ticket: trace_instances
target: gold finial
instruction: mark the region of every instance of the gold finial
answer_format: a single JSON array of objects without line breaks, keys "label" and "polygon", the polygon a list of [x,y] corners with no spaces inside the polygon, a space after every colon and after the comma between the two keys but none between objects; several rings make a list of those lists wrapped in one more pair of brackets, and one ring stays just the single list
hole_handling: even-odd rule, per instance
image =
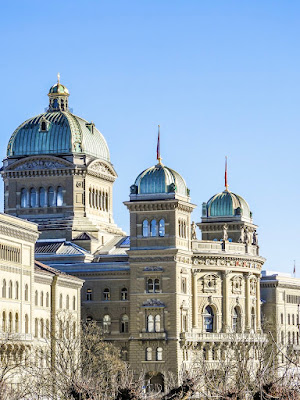
[{"label": "gold finial", "polygon": [[60,84],[60,74],[58,71],[57,76],[57,83]]}]

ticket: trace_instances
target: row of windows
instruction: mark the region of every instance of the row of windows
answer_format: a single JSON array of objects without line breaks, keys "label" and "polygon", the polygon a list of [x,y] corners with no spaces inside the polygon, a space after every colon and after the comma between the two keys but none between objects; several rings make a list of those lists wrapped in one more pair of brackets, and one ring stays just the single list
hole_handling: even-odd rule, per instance
[{"label": "row of windows", "polygon": [[[163,349],[161,347],[157,347],[155,351],[155,360],[158,361],[162,361],[163,359]],[[153,349],[151,347],[147,347],[145,357],[146,361],[154,361],[153,354]]]},{"label": "row of windows", "polygon": [[21,191],[21,195],[20,204],[22,208],[26,208],[31,207],[31,208],[40,207],[47,207],[62,206],[64,201],[63,187],[59,186],[56,189],[52,186],[47,189],[41,187],[38,189],[32,188],[28,191],[25,187]]},{"label": "row of windows", "polygon": [[287,295],[287,303],[298,304],[300,304],[300,296],[294,295]]},{"label": "row of windows", "polygon": [[21,250],[18,248],[4,244],[0,244],[0,258],[3,260],[19,263],[21,262]]},{"label": "row of windows", "polygon": [[[2,331],[4,332],[13,333],[11,332],[18,333],[19,333],[19,314],[17,313],[14,314],[14,317],[12,312],[9,312],[8,317],[6,311],[3,311],[2,314]],[[27,317],[27,322],[28,320],[28,316],[26,314],[25,319],[25,323],[26,321],[26,315]]]},{"label": "row of windows", "polygon": [[[120,333],[128,333],[129,329],[129,319],[128,315],[125,314],[121,316],[120,321]],[[102,328],[104,333],[110,333],[111,319],[110,315],[107,314],[103,316],[102,324]],[[87,322],[89,322],[93,321],[93,318],[90,316],[87,317]]]},{"label": "row of windows", "polygon": [[38,337],[43,338],[50,338],[50,324],[49,319],[46,319],[44,322],[44,319],[41,319],[35,318],[35,328],[34,335],[37,339]]},{"label": "row of windows", "polygon": [[89,188],[89,206],[92,208],[98,209],[104,211],[108,211],[109,209],[109,197],[108,192],[106,192]]},{"label": "row of windows", "polygon": [[[66,297],[65,303],[65,307],[68,311],[69,310],[71,306],[70,303],[70,298],[68,294]],[[63,307],[63,296],[64,295],[60,294],[59,301],[59,308],[62,309]],[[77,310],[76,309],[76,297],[74,296],[73,295],[72,306],[73,311]]]},{"label": "row of windows", "polygon": [[179,219],[178,222],[178,231],[179,237],[184,238],[188,237],[187,236],[187,228],[186,221]]},{"label": "row of windows", "polygon": [[[288,314],[287,319],[288,326],[289,325],[299,325],[299,316],[298,314],[294,315],[296,314]],[[282,312],[281,315],[281,324],[284,324],[284,316]]]},{"label": "row of windows", "polygon": [[[110,301],[111,297],[111,293],[109,288],[105,288],[103,291],[103,297],[102,297],[104,301]],[[126,288],[121,289],[120,298],[121,301],[125,301],[128,300],[128,289]],[[92,301],[93,299],[93,292],[91,288],[88,288],[86,292],[86,301]]]},{"label": "row of windows", "polygon": [[[35,291],[35,306],[38,306],[43,307],[44,305],[44,293],[42,290],[39,297],[38,291]],[[49,292],[46,292],[45,301],[45,306],[48,307],[49,307]],[[38,298],[40,297],[40,299]],[[40,302],[38,301],[40,300]]]},{"label": "row of windows", "polygon": [[10,299],[19,299],[19,284],[17,280],[13,286],[13,283],[11,279],[8,284],[8,286],[5,279],[3,279],[2,284],[2,298],[6,298],[7,297]]},{"label": "row of windows", "polygon": [[[204,311],[204,331],[207,332],[214,332],[216,328],[215,327],[215,314],[211,306],[207,306]],[[239,307],[234,307],[232,314],[232,331],[234,332],[238,332],[241,330],[242,324],[241,313]],[[254,307],[252,307],[251,312],[251,329],[255,330],[255,322],[256,320],[255,311]]]},{"label": "row of windows", "polygon": [[161,330],[161,316],[159,315],[152,316],[151,314],[147,316],[147,332],[160,332]]},{"label": "row of windows", "polygon": [[158,223],[157,222],[154,218],[149,224],[149,221],[148,220],[144,220],[142,224],[142,233],[143,237],[150,237],[148,236],[154,237],[158,236],[162,237],[165,236],[165,223],[164,219],[160,219]]},{"label": "row of windows", "polygon": [[[288,332],[287,335],[287,342],[289,345],[292,344],[296,345],[295,344],[299,345],[299,333],[298,331],[296,332]],[[285,340],[285,332],[282,331],[281,334],[281,344],[284,344]]]}]

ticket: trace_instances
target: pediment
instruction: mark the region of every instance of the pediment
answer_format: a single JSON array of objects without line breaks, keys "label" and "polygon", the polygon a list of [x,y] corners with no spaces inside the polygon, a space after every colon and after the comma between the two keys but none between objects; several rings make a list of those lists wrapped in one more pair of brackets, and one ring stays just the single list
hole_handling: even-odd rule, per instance
[{"label": "pediment", "polygon": [[117,175],[112,165],[104,161],[97,160],[92,162],[88,165],[88,173],[98,176],[110,179],[111,180],[115,180],[117,176]]},{"label": "pediment", "polygon": [[46,156],[35,156],[33,157],[29,157],[25,159],[19,160],[14,163],[10,165],[6,169],[6,171],[12,171],[33,170],[49,170],[65,168],[74,168],[73,164],[65,160],[56,157]]}]

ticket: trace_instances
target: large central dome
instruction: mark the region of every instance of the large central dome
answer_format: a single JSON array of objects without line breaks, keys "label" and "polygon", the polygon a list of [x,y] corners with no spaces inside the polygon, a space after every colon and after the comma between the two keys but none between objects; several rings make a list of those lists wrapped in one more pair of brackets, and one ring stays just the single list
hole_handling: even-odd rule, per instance
[{"label": "large central dome", "polygon": [[49,96],[50,102],[48,110],[44,113],[29,119],[20,125],[13,133],[9,141],[7,152],[7,157],[14,157],[44,154],[61,155],[77,153],[90,155],[106,161],[110,161],[109,149],[105,139],[92,122],[91,123],[71,113],[68,107],[68,100],[69,92],[67,88],[58,82],[50,88],[48,96]]}]

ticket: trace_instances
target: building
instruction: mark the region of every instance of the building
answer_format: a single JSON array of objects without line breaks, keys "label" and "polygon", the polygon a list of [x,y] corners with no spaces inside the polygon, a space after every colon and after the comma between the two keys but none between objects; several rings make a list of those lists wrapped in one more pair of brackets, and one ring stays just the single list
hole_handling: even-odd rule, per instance
[{"label": "building", "polygon": [[[26,354],[30,354],[34,346],[49,342],[50,336],[54,336],[58,328],[57,324],[59,311],[67,310],[72,316],[72,320],[74,325],[70,329],[76,329],[81,319],[80,294],[83,281],[77,277],[71,276],[35,260],[34,255],[35,244],[39,234],[37,225],[22,219],[0,213],[0,283],[1,287],[0,300],[1,329],[0,333],[1,349],[0,354],[1,360],[22,360]],[[10,372],[11,367],[5,372],[5,363],[1,364],[0,368],[3,380],[5,374]],[[16,380],[18,375],[13,370],[12,378]]]},{"label": "building", "polygon": [[[46,112],[26,121],[17,128],[11,137],[2,171],[5,188],[5,213],[38,223],[41,238],[36,244],[36,259],[61,271],[75,275],[85,281],[82,292],[82,316],[88,320],[93,319],[101,324],[107,338],[120,346],[124,358],[129,361],[136,372],[145,371],[150,385],[163,385],[163,376],[167,370],[178,376],[183,365],[189,365],[196,347],[208,362],[221,359],[232,342],[250,340],[254,343],[264,340],[261,331],[260,273],[265,259],[260,256],[256,230],[248,204],[242,197],[231,192],[226,185],[224,191],[213,196],[202,206],[202,219],[196,224],[191,221],[191,213],[196,206],[191,201],[190,192],[182,175],[162,164],[160,158],[155,165],[140,173],[132,186],[129,200],[124,203],[130,213],[130,237],[113,223],[112,196],[113,183],[117,175],[110,160],[109,150],[104,138],[94,125],[71,113],[68,107],[69,91],[58,81],[49,91],[49,106]],[[197,240],[197,225],[202,233],[202,238]]]}]

